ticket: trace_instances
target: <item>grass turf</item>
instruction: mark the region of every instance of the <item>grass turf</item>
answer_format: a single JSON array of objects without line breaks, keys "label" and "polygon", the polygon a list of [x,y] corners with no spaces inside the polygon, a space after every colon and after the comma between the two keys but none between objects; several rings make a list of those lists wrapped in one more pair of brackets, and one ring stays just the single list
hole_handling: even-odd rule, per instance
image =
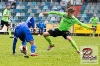
[{"label": "grass turf", "polygon": [[[77,54],[75,50],[68,41],[64,40],[64,38],[62,37],[55,37],[57,38],[50,37],[53,42],[54,42],[55,46],[54,48],[53,48],[49,51],[46,50],[47,46],[48,48],[48,44],[47,41],[42,37],[44,36],[34,36],[36,45],[37,45],[37,52],[35,52],[39,55],[36,57],[31,57],[30,55],[30,58],[24,58],[24,55],[20,53],[19,48],[20,44],[21,46],[21,42],[20,39],[17,43],[17,46],[16,51],[17,51],[16,55],[12,55],[12,44],[13,40],[11,37],[10,39],[8,35],[0,35],[0,66],[100,66],[100,59],[99,59],[98,64],[81,64],[80,61],[81,61],[80,59],[80,55]],[[89,37],[79,36],[73,36],[72,38],[74,39],[78,46],[78,47],[83,46],[91,45],[94,46],[98,46],[99,48],[98,52],[100,49],[100,38],[96,37],[96,38]],[[28,42],[27,46],[28,48],[27,52],[28,50],[28,56],[30,53],[30,45]],[[100,51],[98,55],[99,58],[100,58]]]}]

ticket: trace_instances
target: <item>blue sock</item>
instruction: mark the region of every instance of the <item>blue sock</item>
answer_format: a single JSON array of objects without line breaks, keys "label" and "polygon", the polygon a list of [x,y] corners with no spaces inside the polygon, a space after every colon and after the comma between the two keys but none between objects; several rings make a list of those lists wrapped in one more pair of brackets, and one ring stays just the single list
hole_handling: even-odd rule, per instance
[{"label": "blue sock", "polygon": [[31,47],[31,53],[34,53],[36,49],[36,45],[34,44],[32,44]]},{"label": "blue sock", "polygon": [[26,46],[26,42],[22,42],[22,46]]}]

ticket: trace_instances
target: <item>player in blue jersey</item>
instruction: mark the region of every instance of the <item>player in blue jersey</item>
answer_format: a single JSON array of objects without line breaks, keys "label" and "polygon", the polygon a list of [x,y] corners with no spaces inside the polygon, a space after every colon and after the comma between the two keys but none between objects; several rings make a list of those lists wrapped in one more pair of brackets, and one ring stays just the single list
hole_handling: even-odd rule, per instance
[{"label": "player in blue jersey", "polygon": [[31,18],[26,22],[20,23],[20,24],[16,26],[14,36],[13,44],[12,48],[13,50],[13,54],[17,53],[16,52],[15,49],[16,51],[16,45],[18,37],[22,42],[22,51],[23,49],[22,53],[26,54],[27,53],[26,50],[26,44],[28,41],[31,45],[31,56],[37,56],[37,54],[35,54],[36,46],[34,42],[34,38],[33,38],[31,33],[29,29],[30,28],[32,27],[34,31],[34,18],[33,17]]},{"label": "player in blue jersey", "polygon": [[45,26],[44,22],[39,22],[37,25],[37,26],[39,29],[39,34],[42,35],[43,33],[43,29],[47,26]]}]

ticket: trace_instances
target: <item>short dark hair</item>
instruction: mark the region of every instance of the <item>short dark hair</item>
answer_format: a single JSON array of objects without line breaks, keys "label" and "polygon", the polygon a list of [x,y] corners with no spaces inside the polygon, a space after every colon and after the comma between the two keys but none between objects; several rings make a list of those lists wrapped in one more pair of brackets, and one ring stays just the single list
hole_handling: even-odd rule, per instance
[{"label": "short dark hair", "polygon": [[74,8],[69,8],[68,7],[67,12],[74,13],[75,9],[74,11]]}]

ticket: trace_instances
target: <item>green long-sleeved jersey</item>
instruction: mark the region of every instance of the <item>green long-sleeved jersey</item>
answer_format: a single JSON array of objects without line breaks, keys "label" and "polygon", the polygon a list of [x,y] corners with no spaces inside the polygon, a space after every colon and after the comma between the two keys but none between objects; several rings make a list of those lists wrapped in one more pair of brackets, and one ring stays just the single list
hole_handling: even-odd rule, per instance
[{"label": "green long-sleeved jersey", "polygon": [[52,11],[50,12],[46,12],[49,14],[56,14],[62,17],[59,25],[58,28],[60,31],[69,31],[70,27],[75,24],[78,24],[84,27],[90,29],[88,28],[92,28],[90,27],[85,24],[81,22],[76,18],[74,16],[68,17],[68,14],[65,12],[60,12]]},{"label": "green long-sleeved jersey", "polygon": [[99,22],[99,18],[97,17],[92,17],[90,20],[90,21],[92,24],[92,26],[97,26],[98,22]]},{"label": "green long-sleeved jersey", "polygon": [[[5,9],[3,13],[2,19],[3,21],[8,22],[8,19],[10,18],[6,17],[10,15],[10,11],[7,9]],[[4,16],[5,15],[7,16]]]}]

